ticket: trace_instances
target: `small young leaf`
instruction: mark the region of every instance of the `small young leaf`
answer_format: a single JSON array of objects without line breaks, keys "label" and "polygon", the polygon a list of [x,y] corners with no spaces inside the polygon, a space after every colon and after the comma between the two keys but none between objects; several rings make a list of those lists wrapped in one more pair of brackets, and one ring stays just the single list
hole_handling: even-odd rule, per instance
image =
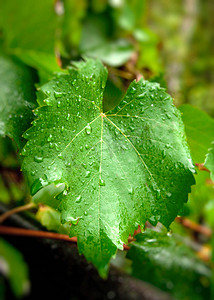
[{"label": "small young leaf", "polygon": [[210,170],[211,174],[211,178],[213,182],[214,180],[214,142],[212,142],[212,148],[210,148],[208,154],[206,155],[205,164],[204,162],[205,167],[206,167]]},{"label": "small young leaf", "polygon": [[174,235],[170,236],[147,229],[143,234],[139,234],[135,236],[136,240],[135,242],[131,243],[131,248],[127,254],[128,258],[132,260],[132,269],[131,274],[136,277],[145,281],[149,282],[162,289],[171,292],[175,299],[183,299],[181,300],[195,299],[200,300],[205,299],[209,299],[209,289],[207,288],[210,278],[211,272],[209,268],[202,262],[198,258],[190,248],[181,242],[181,237]]},{"label": "small young leaf", "polygon": [[167,227],[171,223],[186,200],[191,186],[195,182],[192,173],[194,169],[184,135],[184,131],[180,115],[172,103],[172,98],[157,84],[141,80],[131,84],[125,96],[118,106],[111,111],[104,113],[103,108],[103,93],[108,73],[100,61],[90,59],[85,62],[75,63],[75,67],[69,69],[69,74],[60,74],[40,89],[46,94],[45,105],[36,110],[38,117],[31,128],[25,133],[25,137],[29,140],[23,152],[25,156],[23,167],[31,186],[37,181],[42,179],[49,183],[56,182],[65,183],[68,188],[58,197],[59,204],[58,208],[61,212],[63,222],[71,223],[71,235],[77,235],[79,251],[98,268],[101,275],[106,275],[107,265],[112,255],[116,253],[116,248],[123,249],[123,243],[127,242],[129,233],[133,233],[138,224],[143,225],[148,219],[153,225],[160,221]]},{"label": "small young leaf", "polygon": [[34,84],[35,77],[31,69],[30,69],[23,64],[17,61],[6,56],[0,55],[0,66],[1,64],[0,73],[0,136],[8,135],[10,138],[14,139],[18,147],[21,148],[24,144],[24,140],[21,135],[29,128],[30,124],[33,119],[33,115],[32,110],[36,104],[36,98]]}]

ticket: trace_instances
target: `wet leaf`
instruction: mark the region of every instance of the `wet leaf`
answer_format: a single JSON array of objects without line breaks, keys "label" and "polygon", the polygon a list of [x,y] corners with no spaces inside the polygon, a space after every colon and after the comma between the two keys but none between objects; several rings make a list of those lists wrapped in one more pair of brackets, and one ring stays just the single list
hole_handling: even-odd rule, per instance
[{"label": "wet leaf", "polygon": [[68,74],[60,74],[41,88],[46,98],[43,106],[36,110],[37,118],[30,129],[24,135],[29,140],[23,151],[24,158],[23,169],[27,176],[31,187],[39,178],[49,183],[58,182],[66,183],[67,188],[58,198],[58,209],[61,213],[62,222],[71,224],[71,235],[77,235],[79,252],[84,254],[88,260],[93,262],[102,276],[106,276],[107,266],[110,259],[116,252],[117,248],[123,249],[123,243],[127,242],[129,233],[133,233],[138,224],[143,225],[148,219],[153,225],[160,221],[167,227],[171,223],[186,200],[191,186],[195,182],[192,173],[194,169],[184,135],[184,130],[179,111],[173,106],[171,97],[158,84],[145,81],[132,82],[124,98],[115,109],[108,112],[103,112],[103,92],[107,78],[107,71],[100,61],[90,59],[85,62],[75,63],[73,68],[70,68]]},{"label": "wet leaf", "polygon": [[131,274],[138,278],[151,283],[158,287],[171,293],[175,299],[183,299],[181,300],[195,299],[200,300],[205,299],[209,299],[209,287],[208,289],[211,273],[211,271],[206,264],[199,260],[194,251],[182,242],[182,237],[177,235],[168,236],[163,233],[156,232],[147,229],[144,233],[136,236],[136,241],[131,244],[131,248],[127,255],[132,261],[132,269]]},{"label": "wet leaf", "polygon": [[36,104],[36,98],[34,84],[35,77],[31,69],[16,60],[15,60],[3,55],[0,55],[0,66],[1,64],[0,73],[0,136],[4,136],[6,135],[15,140],[16,144],[20,149],[24,144],[24,140],[21,135],[29,128],[30,124],[34,117],[32,111]]}]

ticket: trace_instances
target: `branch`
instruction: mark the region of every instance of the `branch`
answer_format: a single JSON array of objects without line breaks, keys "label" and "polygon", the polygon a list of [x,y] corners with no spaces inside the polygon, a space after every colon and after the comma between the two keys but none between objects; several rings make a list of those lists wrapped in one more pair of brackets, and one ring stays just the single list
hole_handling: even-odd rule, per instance
[{"label": "branch", "polygon": [[196,223],[186,218],[180,217],[176,217],[175,221],[177,221],[177,222],[182,224],[185,227],[190,229],[194,231],[202,234],[210,238],[212,235],[212,231],[211,229]]},{"label": "branch", "polygon": [[[68,235],[52,232],[36,230],[27,229],[14,227],[6,226],[0,226],[0,234],[5,235],[21,236],[32,237],[37,237],[42,238],[59,240],[66,241],[70,242],[77,243],[77,237],[69,237]],[[125,251],[130,249],[130,247],[124,244],[123,246]]]},{"label": "branch", "polygon": [[30,237],[35,237],[52,239],[61,240],[77,243],[77,238],[75,237],[70,237],[64,234],[62,234],[51,232],[45,231],[35,230],[20,228],[5,226],[0,226],[0,234],[5,235],[25,236]]},{"label": "branch", "polygon": [[210,173],[210,171],[205,167],[203,163],[195,163],[195,164],[200,171],[205,171]]},{"label": "branch", "polygon": [[22,206],[16,207],[15,208],[8,211],[7,211],[0,216],[0,224],[4,222],[7,218],[14,214],[15,214],[19,212],[25,211],[35,207],[37,206],[35,204],[31,202],[32,203],[27,204]]}]

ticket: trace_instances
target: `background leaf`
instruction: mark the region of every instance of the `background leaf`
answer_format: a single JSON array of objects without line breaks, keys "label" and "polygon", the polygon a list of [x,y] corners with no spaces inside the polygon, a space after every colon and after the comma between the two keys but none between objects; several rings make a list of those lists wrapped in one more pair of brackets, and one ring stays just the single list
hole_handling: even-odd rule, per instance
[{"label": "background leaf", "polygon": [[21,298],[29,292],[30,284],[28,277],[28,270],[27,266],[22,257],[21,253],[17,250],[11,245],[9,243],[2,239],[0,239],[0,271],[4,276],[6,278],[9,280],[9,283],[14,294],[17,298]]},{"label": "background leaf", "polygon": [[187,136],[187,140],[190,147],[192,156],[195,163],[203,163],[209,147],[210,147],[210,143],[214,140],[214,121],[208,114],[197,108],[187,104],[178,107],[182,114],[182,119],[184,123],[185,127],[185,131]]},{"label": "background leaf", "polygon": [[36,98],[34,85],[36,78],[35,73],[28,67],[16,60],[0,54],[0,66],[1,64],[0,73],[0,135],[3,136],[7,135],[16,142],[17,146],[21,149],[24,144],[24,140],[21,135],[29,128],[30,124],[33,119],[33,115],[32,110],[35,106],[36,102]]},{"label": "background leaf", "polygon": [[210,279],[211,273],[210,269],[202,262],[197,257],[191,249],[182,242],[182,237],[177,235],[168,236],[163,233],[155,232],[151,230],[147,229],[144,233],[136,235],[136,241],[131,244],[131,250],[127,253],[127,257],[132,260],[132,269],[131,274],[136,277],[145,281],[149,282],[162,289],[168,291],[177,299],[209,299],[210,293],[209,289],[207,287]]}]

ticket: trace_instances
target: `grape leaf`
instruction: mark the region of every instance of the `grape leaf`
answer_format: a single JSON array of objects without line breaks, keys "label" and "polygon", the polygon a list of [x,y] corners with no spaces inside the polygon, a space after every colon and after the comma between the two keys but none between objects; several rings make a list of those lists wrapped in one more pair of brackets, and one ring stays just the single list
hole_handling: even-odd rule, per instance
[{"label": "grape leaf", "polygon": [[132,44],[128,40],[124,39],[110,39],[109,34],[107,34],[106,24],[108,24],[108,20],[103,19],[103,14],[100,18],[94,17],[90,17],[86,20],[84,25],[82,29],[82,34],[79,47],[82,55],[90,57],[99,59],[105,63],[111,66],[117,67],[122,65],[130,59],[134,52],[134,48]]},{"label": "grape leaf", "polygon": [[204,164],[210,171],[211,173],[211,178],[213,182],[214,180],[214,142],[212,142],[212,148],[210,148],[208,154],[207,153],[206,158]]},{"label": "grape leaf", "polygon": [[29,292],[30,284],[28,276],[28,268],[20,252],[7,242],[5,240],[1,239],[0,240],[0,274],[3,274],[9,281],[9,283],[13,292],[16,297],[16,298],[20,298],[27,294]]},{"label": "grape leaf", "polygon": [[186,245],[182,242],[182,238],[177,235],[168,236],[163,233],[155,232],[148,229],[142,234],[135,235],[136,241],[130,244],[131,248],[126,256],[132,260],[132,269],[131,274],[136,277],[145,281],[149,282],[162,289],[171,292],[175,299],[183,299],[181,300],[195,299],[200,300],[205,299],[209,299],[209,288],[208,288],[211,272],[207,265],[200,261],[193,251]]},{"label": "grape leaf", "polygon": [[186,104],[179,107],[179,109],[182,113],[182,117],[185,127],[187,138],[188,143],[190,147],[193,160],[196,163],[203,163],[205,159],[205,156],[209,147],[210,147],[210,143],[214,140],[214,121],[208,114],[197,108],[187,104]]},{"label": "grape leaf", "polygon": [[172,103],[172,98],[157,84],[141,80],[132,82],[125,96],[118,106],[111,111],[104,113],[102,108],[103,92],[107,78],[107,71],[100,61],[89,59],[85,62],[75,63],[73,68],[69,68],[68,74],[60,74],[41,88],[46,98],[43,106],[38,108],[35,113],[39,116],[24,136],[29,140],[22,153],[25,157],[22,166],[31,186],[36,182],[61,182],[67,184],[67,189],[60,195],[58,208],[61,212],[63,223],[71,222],[71,235],[77,235],[79,251],[98,268],[101,275],[106,276],[107,265],[112,255],[116,253],[116,248],[123,249],[123,243],[127,242],[129,233],[133,233],[138,224],[143,225],[147,219],[154,225],[159,221],[167,226],[171,223],[186,200],[191,186],[195,182],[192,173],[194,169],[186,142],[180,114]]},{"label": "grape leaf", "polygon": [[47,76],[53,72],[61,70],[57,63],[55,55],[55,47],[57,39],[56,32],[60,25],[60,18],[56,14],[53,0],[40,1],[30,0],[27,1],[23,0],[14,0],[8,1],[0,0],[0,17],[1,21],[0,26],[3,32],[3,36],[5,39],[5,49],[18,57],[25,63],[41,71],[43,77]]},{"label": "grape leaf", "polygon": [[33,115],[32,110],[35,106],[36,102],[36,97],[34,85],[35,80],[35,76],[31,69],[16,60],[0,54],[0,63],[1,67],[0,72],[0,136],[8,135],[10,138],[14,139],[18,147],[21,148],[24,144],[24,140],[21,135],[30,127],[30,123],[33,119]]}]

